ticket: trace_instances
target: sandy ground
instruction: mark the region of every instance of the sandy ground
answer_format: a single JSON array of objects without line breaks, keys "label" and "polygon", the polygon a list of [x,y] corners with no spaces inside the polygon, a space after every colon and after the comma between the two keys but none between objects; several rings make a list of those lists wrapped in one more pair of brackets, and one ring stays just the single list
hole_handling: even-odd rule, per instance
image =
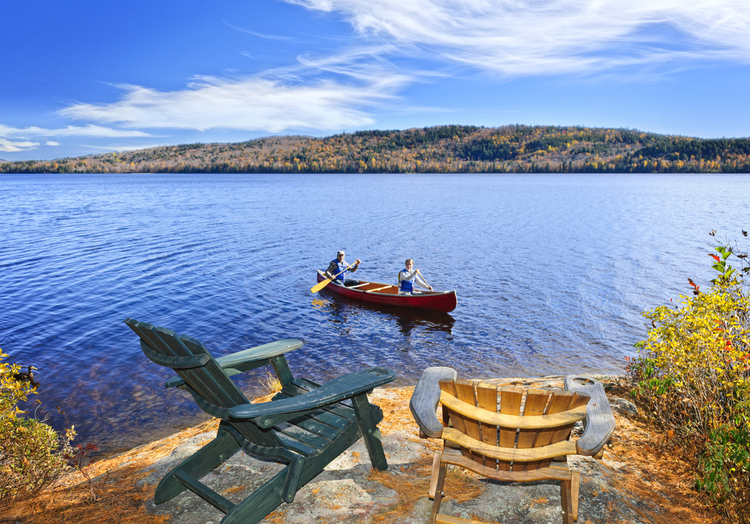
[{"label": "sandy ground", "polygon": [[[432,503],[427,494],[433,452],[439,448],[439,441],[421,438],[407,406],[413,388],[375,389],[370,400],[383,408],[385,419],[380,425],[389,468],[386,472],[373,472],[361,440],[327,467],[325,471],[299,490],[292,504],[283,504],[262,522],[275,524],[318,523],[427,523]],[[103,522],[169,522],[179,524],[218,524],[224,515],[188,491],[157,508],[153,503],[153,489],[166,472],[213,438],[218,421],[210,421],[171,436],[91,464],[84,472],[67,475],[60,484],[31,500],[19,501],[0,509],[0,523]],[[568,462],[582,473],[578,522],[583,524],[606,523],[712,523],[720,521],[694,489],[688,467],[683,462],[659,451],[659,441],[633,414],[634,406],[625,400],[610,395],[618,424],[601,461],[585,457],[571,457]],[[561,523],[560,486],[556,482],[508,483],[490,482],[457,470],[450,470],[441,513],[491,523]],[[230,500],[240,501],[279,467],[239,453],[202,480]],[[494,382],[547,387],[562,387],[562,376],[539,379],[499,379]],[[604,383],[617,381],[615,377],[600,377]]]}]

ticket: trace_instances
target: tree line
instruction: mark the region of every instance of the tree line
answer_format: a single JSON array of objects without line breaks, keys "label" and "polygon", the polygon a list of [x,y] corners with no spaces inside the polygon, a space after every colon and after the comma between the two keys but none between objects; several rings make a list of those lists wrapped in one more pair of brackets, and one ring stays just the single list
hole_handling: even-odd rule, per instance
[{"label": "tree line", "polygon": [[536,173],[575,172],[628,173],[724,173],[750,172],[750,138],[705,139],[649,133],[628,129],[510,125],[492,128],[469,126],[448,125],[404,130],[359,131],[321,138],[300,136],[273,136],[237,143],[184,144],[45,161],[0,162],[0,173],[129,173],[170,172],[181,173],[258,172],[269,173],[379,172]]}]

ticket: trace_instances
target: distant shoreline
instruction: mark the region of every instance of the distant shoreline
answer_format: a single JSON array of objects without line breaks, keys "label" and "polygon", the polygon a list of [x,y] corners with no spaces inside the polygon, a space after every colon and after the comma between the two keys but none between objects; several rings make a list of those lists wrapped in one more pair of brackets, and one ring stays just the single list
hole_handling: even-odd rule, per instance
[{"label": "distant shoreline", "polygon": [[425,128],[387,131],[363,131],[320,138],[297,136],[275,136],[237,143],[187,144],[52,160],[0,161],[0,173],[377,173],[750,173],[750,138],[704,139],[657,134],[625,129],[514,125],[491,128],[468,126],[448,125]]}]

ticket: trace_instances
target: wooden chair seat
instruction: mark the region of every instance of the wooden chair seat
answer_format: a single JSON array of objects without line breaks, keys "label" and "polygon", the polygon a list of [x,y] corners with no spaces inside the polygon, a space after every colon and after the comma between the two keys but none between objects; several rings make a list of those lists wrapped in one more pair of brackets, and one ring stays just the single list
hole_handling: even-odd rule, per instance
[{"label": "wooden chair seat", "polygon": [[[471,522],[439,514],[447,465],[459,466],[491,479],[508,482],[547,480],[560,481],[564,524],[570,524],[577,520],[580,473],[567,467],[565,457],[576,454],[597,455],[614,429],[614,419],[601,384],[592,379],[571,376],[566,379],[566,390],[548,390],[492,385],[457,379],[455,371],[450,368],[441,367],[425,369],[409,404],[422,436],[443,439],[445,449],[435,454],[429,496],[434,499],[430,523]],[[575,442],[569,440],[574,425],[582,420],[586,427],[583,436]],[[443,421],[437,420],[436,411],[438,403],[442,405]]]},{"label": "wooden chair seat", "polygon": [[[303,346],[299,340],[287,339],[252,348],[216,359],[197,339],[127,318],[126,323],[140,338],[142,351],[153,362],[174,369],[177,375],[166,382],[165,387],[178,387],[190,393],[198,406],[210,415],[222,419],[215,439],[188,458],[166,475],[157,486],[154,501],[158,506],[188,489],[224,513],[222,524],[256,524],[283,502],[292,502],[297,491],[360,438],[364,439],[373,467],[379,470],[388,469],[377,425],[383,417],[381,409],[369,403],[367,392],[396,378],[389,370],[375,367],[344,375],[321,385],[306,379],[293,377],[284,354]],[[255,456],[287,464],[284,468],[243,500],[235,504],[199,481],[240,450]],[[251,404],[229,377],[267,365],[272,366],[282,386],[281,390],[270,402]]]}]

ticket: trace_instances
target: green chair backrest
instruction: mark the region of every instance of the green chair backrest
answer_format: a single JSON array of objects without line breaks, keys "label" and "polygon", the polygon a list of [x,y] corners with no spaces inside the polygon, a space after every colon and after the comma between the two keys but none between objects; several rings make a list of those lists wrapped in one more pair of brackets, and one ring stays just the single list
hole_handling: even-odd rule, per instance
[{"label": "green chair backrest", "polygon": [[[205,346],[199,341],[186,335],[179,336],[173,331],[129,318],[124,322],[141,338],[141,349],[148,358],[156,363],[173,369],[183,380],[199,406],[209,413],[223,419],[227,419],[226,409],[248,403],[247,398],[227,375]],[[278,447],[279,440],[270,432],[262,430],[251,422],[233,422],[232,425],[254,444],[266,447]]]}]

